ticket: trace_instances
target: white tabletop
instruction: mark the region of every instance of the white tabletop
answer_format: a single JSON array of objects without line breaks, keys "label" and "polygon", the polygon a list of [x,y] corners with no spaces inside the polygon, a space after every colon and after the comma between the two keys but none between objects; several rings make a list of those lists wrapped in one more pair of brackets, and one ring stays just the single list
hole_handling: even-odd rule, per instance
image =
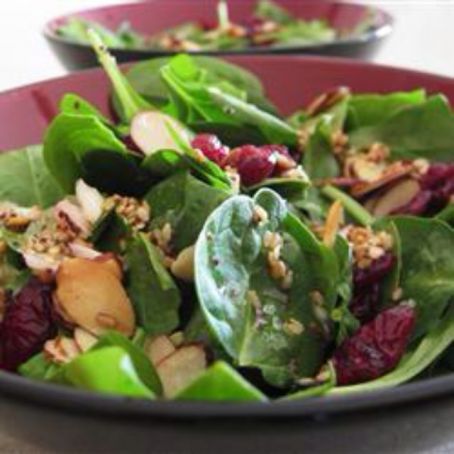
[{"label": "white tabletop", "polygon": [[[65,71],[51,52],[40,33],[45,22],[54,16],[81,9],[106,4],[122,3],[126,0],[0,0],[0,91],[44,79],[64,75]],[[454,0],[369,0],[368,3],[378,5],[386,9],[396,17],[396,30],[376,59],[377,62],[407,67],[434,72],[454,77]]]}]

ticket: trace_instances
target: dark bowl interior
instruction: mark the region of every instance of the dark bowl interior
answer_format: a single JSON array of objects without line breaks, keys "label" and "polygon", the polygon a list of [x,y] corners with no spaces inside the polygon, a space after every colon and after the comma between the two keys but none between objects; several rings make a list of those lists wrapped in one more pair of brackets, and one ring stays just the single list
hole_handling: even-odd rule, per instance
[{"label": "dark bowl interior", "polygon": [[[256,452],[302,452],[303,447],[314,452],[331,452],[336,446],[336,452],[362,452],[412,452],[434,446],[450,438],[452,429],[448,423],[454,415],[454,373],[368,394],[314,398],[305,400],[273,404],[240,404],[157,402],[102,396],[32,381],[0,371],[0,420],[3,430],[41,446],[50,447],[60,452],[198,452]],[[262,79],[271,98],[286,113],[306,103],[318,93],[337,85],[347,85],[357,92],[383,92],[424,87],[430,92],[442,92],[454,103],[454,80],[428,74],[340,59],[273,57],[256,57],[229,58],[254,72]],[[8,150],[39,142],[48,123],[55,114],[58,99],[68,91],[78,93],[108,112],[109,85],[102,70],[90,70],[10,91],[0,95],[0,150]],[[403,451],[411,445],[414,450]]]},{"label": "dark bowl interior", "polygon": [[[53,50],[64,65],[71,70],[96,66],[96,59],[87,45],[75,43],[58,35],[55,31],[71,16],[79,16],[105,25],[114,29],[122,22],[127,21],[138,31],[148,34],[155,33],[188,21],[201,20],[211,24],[215,19],[216,2],[212,0],[155,0],[141,3],[120,5],[77,12],[51,20],[44,29],[44,34]],[[298,17],[306,19],[315,19],[324,18],[335,28],[340,31],[348,30],[356,25],[367,15],[369,10],[374,14],[374,27],[360,36],[338,40],[332,43],[308,45],[303,47],[271,48],[251,48],[243,50],[221,52],[203,52],[207,54],[267,54],[271,53],[288,54],[316,54],[368,58],[372,57],[392,30],[393,19],[386,12],[374,7],[366,7],[358,4],[321,0],[278,0]],[[157,50],[137,50],[113,49],[114,54],[120,62],[131,61],[168,54],[169,52]],[[242,20],[251,16],[256,0],[229,0],[229,7],[233,20]]]}]

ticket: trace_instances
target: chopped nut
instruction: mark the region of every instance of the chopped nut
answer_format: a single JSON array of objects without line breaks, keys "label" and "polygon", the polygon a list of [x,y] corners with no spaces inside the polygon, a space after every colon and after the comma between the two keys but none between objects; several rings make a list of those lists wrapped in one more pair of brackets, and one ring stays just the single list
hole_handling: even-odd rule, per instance
[{"label": "chopped nut", "polygon": [[283,327],[284,331],[291,335],[301,335],[304,331],[304,325],[300,322],[294,318],[290,318],[289,320],[283,323]]},{"label": "chopped nut", "polygon": [[402,288],[398,287],[394,289],[392,293],[392,300],[394,301],[398,301],[402,298],[403,294],[403,292]]},{"label": "chopped nut", "polygon": [[61,336],[57,336],[56,338],[46,341],[43,350],[45,357],[49,360],[58,364],[65,364],[70,362],[78,356],[81,352],[76,343],[73,339],[67,337]]},{"label": "chopped nut", "polygon": [[255,205],[254,208],[253,217],[253,221],[258,224],[261,223],[266,222],[268,219],[268,214],[264,208],[259,205]]},{"label": "chopped nut", "polygon": [[169,339],[176,348],[177,348],[183,344],[184,340],[184,335],[183,331],[176,331],[169,336]]},{"label": "chopped nut", "polygon": [[98,342],[98,338],[94,336],[87,331],[81,328],[77,327],[74,331],[74,339],[78,347],[82,352],[86,352]]},{"label": "chopped nut", "polygon": [[145,342],[144,346],[144,350],[150,360],[156,367],[161,361],[169,356],[177,350],[174,345],[167,335],[161,335],[153,338],[148,338]]},{"label": "chopped nut", "polygon": [[283,242],[282,237],[279,233],[276,232],[266,231],[263,238],[263,243],[264,247],[270,250],[274,250],[281,247]]},{"label": "chopped nut", "polygon": [[182,280],[188,282],[194,282],[194,260],[195,246],[189,246],[181,251],[177,257],[170,266],[170,269],[173,275]]}]

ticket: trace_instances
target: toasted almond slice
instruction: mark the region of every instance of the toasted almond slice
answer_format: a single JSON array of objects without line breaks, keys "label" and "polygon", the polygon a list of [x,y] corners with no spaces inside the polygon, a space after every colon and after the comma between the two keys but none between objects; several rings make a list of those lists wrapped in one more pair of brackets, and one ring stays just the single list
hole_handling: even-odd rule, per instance
[{"label": "toasted almond slice", "polygon": [[86,219],[92,224],[96,222],[101,216],[103,212],[103,208],[104,198],[99,191],[95,188],[88,185],[81,179],[77,180],[75,189],[77,200],[81,207],[83,213]]},{"label": "toasted almond slice", "polygon": [[323,242],[326,246],[331,247],[334,245],[339,228],[343,220],[343,207],[341,201],[335,201],[331,206],[328,213],[323,234]]},{"label": "toasted almond slice", "polygon": [[421,190],[419,183],[415,179],[405,179],[399,182],[380,197],[379,197],[374,206],[372,212],[373,215],[378,217],[387,215],[393,212],[397,209],[409,203]]},{"label": "toasted almond slice", "polygon": [[180,148],[173,138],[169,130],[169,125],[179,135],[184,139],[188,139],[188,134],[186,130],[178,121],[167,115],[158,111],[146,111],[139,113],[132,119],[130,133],[134,142],[145,155],[149,155],[159,150],[166,149],[178,150]]},{"label": "toasted almond slice", "polygon": [[197,378],[205,369],[207,365],[206,353],[201,345],[188,345],[178,349],[177,351],[160,362],[157,368],[157,371],[163,385],[164,393],[164,397],[171,398]]},{"label": "toasted almond slice", "polygon": [[162,360],[174,353],[176,349],[174,345],[168,337],[164,335],[162,335],[154,338],[150,338],[145,342],[144,349],[147,355],[151,361],[155,366],[159,364]]},{"label": "toasted almond slice", "polygon": [[55,294],[61,313],[74,324],[83,328],[93,334],[98,335],[109,329],[115,329],[128,336],[133,334],[135,327],[135,317],[132,305],[117,275],[113,272],[110,263],[100,262],[79,258],[70,258],[63,261],[56,275],[57,287]]},{"label": "toasted almond slice", "polygon": [[350,91],[348,87],[340,86],[332,89],[320,95],[312,101],[306,109],[306,113],[310,116],[314,116],[328,109],[349,95]]},{"label": "toasted almond slice", "polygon": [[183,331],[176,331],[169,336],[169,339],[176,348],[180,347],[183,344],[184,340],[184,335]]},{"label": "toasted almond slice", "polygon": [[351,194],[355,197],[361,197],[366,195],[373,191],[374,191],[398,180],[408,175],[412,172],[412,165],[400,165],[389,169],[389,171],[383,174],[383,176],[376,180],[371,182],[361,182],[354,185],[351,189]]},{"label": "toasted almond slice", "polygon": [[177,257],[172,263],[170,269],[173,275],[182,280],[188,282],[194,282],[194,258],[195,246],[189,246],[181,251]]},{"label": "toasted almond slice", "polygon": [[79,348],[82,352],[86,352],[87,351],[97,343],[98,339],[90,333],[87,331],[79,327],[74,330],[74,339]]},{"label": "toasted almond slice", "polygon": [[48,359],[56,363],[60,364],[64,364],[69,362],[78,356],[81,352],[73,339],[62,336],[58,336],[55,338],[47,341],[44,345],[43,352]]}]

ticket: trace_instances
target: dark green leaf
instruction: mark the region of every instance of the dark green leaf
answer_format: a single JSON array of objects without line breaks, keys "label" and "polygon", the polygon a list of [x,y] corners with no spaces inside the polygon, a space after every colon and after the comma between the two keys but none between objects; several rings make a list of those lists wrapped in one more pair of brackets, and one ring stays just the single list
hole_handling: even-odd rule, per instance
[{"label": "dark green leaf", "polygon": [[180,299],[179,291],[170,275],[163,265],[158,251],[150,242],[144,234],[139,234],[128,243],[125,258],[128,270],[128,280],[127,291],[132,301],[141,325],[147,333],[153,335],[169,333],[177,327],[179,323],[178,310]]},{"label": "dark green leaf", "polygon": [[115,135],[112,131],[95,116],[62,113],[55,118],[47,130],[44,140],[44,160],[50,172],[64,190],[69,193],[73,193],[76,180],[81,177],[81,160],[87,152],[95,150],[107,150],[120,154],[126,154],[126,147]]},{"label": "dark green leaf", "polygon": [[227,192],[211,187],[195,178],[186,172],[180,172],[154,186],[145,198],[150,206],[153,214],[152,226],[161,227],[168,222],[172,225],[172,246],[176,252],[194,244],[209,214],[224,200],[228,197]]}]

